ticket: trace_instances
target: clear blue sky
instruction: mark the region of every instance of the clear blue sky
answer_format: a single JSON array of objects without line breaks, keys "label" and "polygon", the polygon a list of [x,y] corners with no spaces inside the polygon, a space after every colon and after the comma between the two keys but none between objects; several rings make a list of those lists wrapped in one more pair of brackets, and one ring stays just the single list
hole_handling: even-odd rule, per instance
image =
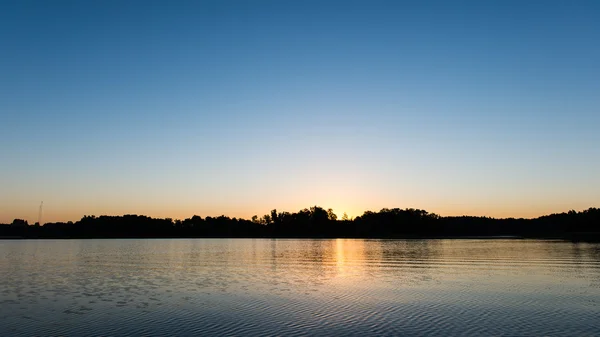
[{"label": "clear blue sky", "polygon": [[133,213],[176,218],[222,214],[247,217],[273,209],[293,211],[316,204],[355,216],[385,207],[414,207],[445,215],[533,216],[600,205],[600,1],[186,1],[0,1],[0,223],[21,217],[35,222],[40,201],[44,201],[44,221],[76,220],[85,214],[116,214]]}]

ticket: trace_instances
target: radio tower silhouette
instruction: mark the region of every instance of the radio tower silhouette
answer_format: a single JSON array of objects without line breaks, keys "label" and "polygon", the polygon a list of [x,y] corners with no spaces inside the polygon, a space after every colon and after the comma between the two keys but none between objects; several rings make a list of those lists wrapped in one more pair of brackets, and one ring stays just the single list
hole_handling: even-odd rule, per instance
[{"label": "radio tower silhouette", "polygon": [[39,207],[38,218],[38,225],[42,225],[41,221],[42,217],[43,203],[43,201],[42,201]]}]

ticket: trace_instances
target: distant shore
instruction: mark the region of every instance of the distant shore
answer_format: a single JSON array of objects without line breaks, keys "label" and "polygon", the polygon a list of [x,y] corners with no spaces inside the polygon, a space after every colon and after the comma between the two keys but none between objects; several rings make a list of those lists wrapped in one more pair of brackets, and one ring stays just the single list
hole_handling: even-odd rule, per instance
[{"label": "distant shore", "polygon": [[499,219],[484,217],[463,216],[459,217],[444,217],[418,209],[383,209],[378,212],[367,211],[362,215],[350,220],[345,214],[341,219],[330,209],[313,206],[294,213],[273,211],[261,217],[254,216],[249,220],[224,216],[203,218],[197,215],[183,220],[163,219],[137,215],[109,216],[85,216],[77,222],[63,222],[29,225],[26,220],[16,219],[10,224],[0,225],[0,239],[58,239],[115,238],[315,238],[410,239],[552,239],[576,241],[600,241],[600,209],[592,208],[578,212],[574,211],[548,215],[533,219],[517,219],[513,218]]},{"label": "distant shore", "polygon": [[43,237],[5,236],[0,236],[0,241],[40,240],[116,240],[139,239],[157,240],[164,239],[261,239],[270,240],[274,239],[283,240],[334,240],[338,239],[361,240],[475,240],[541,240],[558,241],[581,242],[589,242],[591,243],[600,242],[600,233],[577,233],[561,237],[556,236],[548,237],[533,237],[511,236],[414,236],[392,237],[323,237],[289,236],[285,237],[279,236],[265,237],[247,236],[249,237],[231,236],[214,236],[192,237],[164,236],[160,237],[138,236],[106,237]]}]

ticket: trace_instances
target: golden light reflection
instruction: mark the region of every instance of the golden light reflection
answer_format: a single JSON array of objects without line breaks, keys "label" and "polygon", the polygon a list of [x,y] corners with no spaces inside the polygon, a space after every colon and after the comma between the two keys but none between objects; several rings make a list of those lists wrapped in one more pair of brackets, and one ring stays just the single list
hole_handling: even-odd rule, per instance
[{"label": "golden light reflection", "polygon": [[365,240],[343,239],[337,239],[333,242],[335,249],[335,254],[338,277],[342,277],[352,276],[363,272],[365,257]]}]

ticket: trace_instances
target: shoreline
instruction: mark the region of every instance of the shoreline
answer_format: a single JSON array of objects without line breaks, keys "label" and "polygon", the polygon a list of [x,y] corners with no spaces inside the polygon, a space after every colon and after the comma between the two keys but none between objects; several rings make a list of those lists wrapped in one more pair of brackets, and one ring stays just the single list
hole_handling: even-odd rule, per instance
[{"label": "shoreline", "polygon": [[408,236],[386,237],[369,236],[367,237],[338,237],[334,236],[330,237],[316,236],[94,236],[96,237],[86,236],[27,237],[17,236],[4,236],[0,237],[0,241],[37,240],[127,240],[132,239],[136,240],[189,239],[245,239],[284,240],[335,240],[339,239],[358,240],[397,240],[401,241],[406,240],[526,240],[549,241],[582,242],[600,242],[600,233],[592,233],[594,234],[583,236],[578,235],[558,236],[521,236],[511,235],[489,236]]}]

